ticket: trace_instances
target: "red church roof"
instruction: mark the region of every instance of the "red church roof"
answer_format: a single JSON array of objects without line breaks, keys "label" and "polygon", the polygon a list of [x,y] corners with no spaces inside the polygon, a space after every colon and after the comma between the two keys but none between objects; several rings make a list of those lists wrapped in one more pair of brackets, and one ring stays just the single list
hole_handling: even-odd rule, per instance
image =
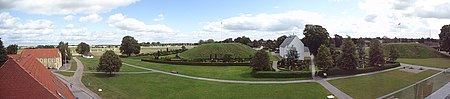
[{"label": "red church roof", "polygon": [[43,64],[38,61],[34,56],[29,55],[25,57],[21,57],[18,59],[12,59],[10,55],[10,57],[0,69],[0,97],[3,99],[73,99],[75,98],[69,89],[66,84],[65,84],[56,76],[43,66]]},{"label": "red church roof", "polygon": [[32,55],[39,58],[51,58],[60,57],[60,54],[59,49],[55,48],[45,48],[41,49],[24,49],[21,53],[22,58],[24,56]]}]

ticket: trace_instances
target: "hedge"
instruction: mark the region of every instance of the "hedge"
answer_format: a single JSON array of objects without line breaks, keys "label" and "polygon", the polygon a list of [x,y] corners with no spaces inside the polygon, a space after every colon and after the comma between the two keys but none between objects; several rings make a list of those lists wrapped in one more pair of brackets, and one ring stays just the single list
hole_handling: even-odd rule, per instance
[{"label": "hedge", "polygon": [[254,71],[250,74],[252,74],[252,77],[259,78],[296,78],[307,77],[311,77],[312,75],[310,71],[282,71],[278,72],[274,71]]},{"label": "hedge", "polygon": [[[379,71],[383,70],[388,69],[394,68],[400,66],[400,63],[396,62],[397,63],[385,64],[384,66],[380,67],[368,67],[363,69],[353,70],[355,71],[350,71],[342,70],[338,68],[329,69],[326,73],[327,73],[327,76],[332,76],[330,77],[337,76],[343,76],[359,74],[364,73]],[[319,71],[318,74],[319,76],[323,76],[324,71]]]},{"label": "hedge", "polygon": [[201,66],[250,66],[250,63],[232,63],[216,62],[196,62],[180,61],[171,61],[157,60],[145,59],[141,59],[141,61],[149,62],[160,63],[169,64],[180,65],[184,65]]}]

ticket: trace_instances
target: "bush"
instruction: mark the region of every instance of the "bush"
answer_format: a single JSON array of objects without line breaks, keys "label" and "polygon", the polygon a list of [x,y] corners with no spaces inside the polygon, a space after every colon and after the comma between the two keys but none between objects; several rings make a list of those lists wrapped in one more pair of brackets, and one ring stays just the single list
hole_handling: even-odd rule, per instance
[{"label": "bush", "polygon": [[214,62],[190,62],[183,60],[177,60],[179,61],[167,59],[165,60],[159,60],[145,59],[141,59],[141,61],[151,62],[158,63],[170,64],[181,65],[185,65],[202,66],[248,66],[251,64],[249,63],[230,63]]},{"label": "bush", "polygon": [[[327,76],[343,76],[359,74],[364,73],[379,71],[383,70],[388,69],[394,68],[400,66],[400,63],[396,62],[396,63],[385,64],[384,66],[380,67],[367,67],[363,69],[359,69],[351,71],[338,69],[339,68],[334,68],[330,69],[326,72],[327,74]],[[323,76],[324,71],[319,71],[318,74],[319,76]]]},{"label": "bush", "polygon": [[307,77],[311,77],[312,75],[310,71],[278,71],[280,72],[272,71],[253,71],[252,73],[252,77],[259,78],[294,78]]}]

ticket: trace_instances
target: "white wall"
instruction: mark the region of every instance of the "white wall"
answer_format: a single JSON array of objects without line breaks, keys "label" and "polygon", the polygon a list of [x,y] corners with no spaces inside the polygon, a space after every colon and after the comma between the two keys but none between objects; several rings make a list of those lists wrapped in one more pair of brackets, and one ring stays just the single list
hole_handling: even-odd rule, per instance
[{"label": "white wall", "polygon": [[280,52],[280,56],[284,58],[286,58],[286,55],[289,50],[291,47],[295,47],[295,49],[296,49],[299,56],[298,60],[299,59],[300,60],[304,60],[304,45],[298,37],[295,37],[290,44],[285,47],[286,48],[281,47],[279,48]]}]

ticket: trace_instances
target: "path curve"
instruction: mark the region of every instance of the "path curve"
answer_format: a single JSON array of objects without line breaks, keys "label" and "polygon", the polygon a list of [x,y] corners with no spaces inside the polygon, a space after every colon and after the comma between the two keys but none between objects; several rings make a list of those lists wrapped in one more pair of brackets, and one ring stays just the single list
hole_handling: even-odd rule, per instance
[{"label": "path curve", "polygon": [[86,92],[90,95],[91,95],[96,99],[103,99],[95,93],[93,92],[84,85],[81,80],[82,80],[82,76],[84,71],[84,66],[80,60],[79,60],[75,57],[71,58],[74,59],[76,61],[77,65],[77,69],[75,73],[71,78],[72,78],[71,81],[75,87],[77,87]]}]

